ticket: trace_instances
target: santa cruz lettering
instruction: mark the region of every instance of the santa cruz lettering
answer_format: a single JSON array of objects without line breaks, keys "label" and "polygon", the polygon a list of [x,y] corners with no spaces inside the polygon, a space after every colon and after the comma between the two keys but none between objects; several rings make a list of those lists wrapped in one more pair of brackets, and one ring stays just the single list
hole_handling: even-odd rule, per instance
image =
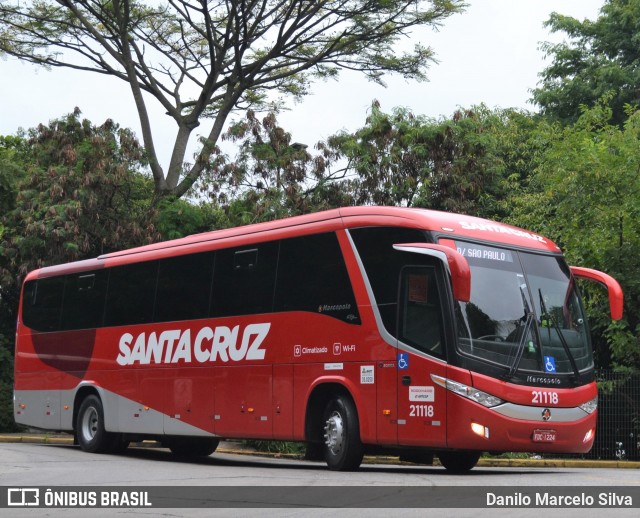
[{"label": "santa cruz lettering", "polygon": [[119,342],[119,353],[116,359],[117,364],[124,366],[138,363],[142,365],[155,364],[173,364],[182,361],[186,363],[198,362],[202,363],[219,361],[223,362],[247,360],[263,360],[266,352],[261,346],[270,329],[271,323],[248,324],[242,331],[239,324],[232,328],[224,326],[204,327],[196,331],[189,330],[168,330],[161,332],[141,333],[135,336],[128,332],[121,336]]},{"label": "santa cruz lettering", "polygon": [[509,234],[534,240],[543,243],[548,242],[542,236],[517,229],[495,224],[488,224],[482,223],[461,221],[460,224],[463,229],[468,230],[477,230]]}]

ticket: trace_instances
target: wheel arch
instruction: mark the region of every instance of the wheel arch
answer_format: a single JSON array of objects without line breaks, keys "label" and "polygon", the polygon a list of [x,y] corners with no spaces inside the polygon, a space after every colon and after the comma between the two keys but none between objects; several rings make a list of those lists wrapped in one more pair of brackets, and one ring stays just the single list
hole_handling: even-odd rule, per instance
[{"label": "wheel arch", "polygon": [[311,388],[307,401],[305,416],[305,441],[315,443],[322,443],[324,440],[322,431],[324,427],[323,418],[324,411],[329,401],[340,395],[350,398],[354,404],[358,415],[359,429],[359,433],[362,438],[362,421],[361,413],[362,405],[358,405],[357,399],[354,395],[354,391],[344,384],[334,379],[329,379],[325,380],[321,380]]},{"label": "wheel arch", "polygon": [[91,395],[96,395],[100,400],[102,404],[105,424],[105,430],[110,431],[116,431],[116,410],[113,398],[109,397],[109,393],[104,389],[94,382],[90,381],[83,381],[76,389],[73,402],[73,414],[72,423],[74,432],[76,432],[78,412],[81,405],[85,398]]}]

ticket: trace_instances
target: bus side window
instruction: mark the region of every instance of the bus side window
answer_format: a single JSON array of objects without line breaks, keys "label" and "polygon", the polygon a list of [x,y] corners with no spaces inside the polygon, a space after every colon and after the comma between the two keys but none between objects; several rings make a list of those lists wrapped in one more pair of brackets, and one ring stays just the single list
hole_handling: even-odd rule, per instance
[{"label": "bus side window", "polygon": [[372,289],[377,307],[387,332],[396,337],[398,308],[398,281],[401,269],[408,264],[420,264],[424,257],[395,250],[392,244],[403,243],[426,242],[427,238],[425,232],[419,229],[395,227],[366,227],[353,229],[349,231],[365,269],[368,281]]},{"label": "bus side window", "polygon": [[28,282],[25,286],[25,293],[23,307],[23,321],[26,326],[37,331],[44,332],[57,331],[60,327],[60,317],[61,311],[63,290],[65,281],[65,277],[53,277]]},{"label": "bus side window", "polygon": [[337,237],[334,233],[323,233],[296,238],[286,239],[281,242],[275,301],[275,311],[304,311],[324,314],[352,324],[360,324],[360,318],[349,276]]},{"label": "bus side window", "polygon": [[213,283],[212,304],[210,316],[219,317],[265,313],[272,312],[279,244],[278,242],[267,242],[249,247],[218,250],[216,254]]},{"label": "bus side window", "polygon": [[77,274],[67,276],[64,293],[61,328],[62,330],[85,329],[97,328],[102,326],[107,284],[108,273],[105,269],[100,271]]},{"label": "bus side window", "polygon": [[192,254],[165,259],[160,261],[154,321],[160,322],[176,321],[207,318],[209,311],[211,288],[215,255],[212,251],[203,253]]},{"label": "bus side window", "polygon": [[441,303],[434,268],[414,268],[408,267],[403,270],[401,279],[401,310],[399,339],[403,342],[431,355],[442,357],[444,352],[443,335],[441,311]]},{"label": "bus side window", "polygon": [[158,266],[158,261],[151,261],[114,267],[110,269],[105,315],[105,326],[118,326],[148,323],[152,321],[156,291]]}]

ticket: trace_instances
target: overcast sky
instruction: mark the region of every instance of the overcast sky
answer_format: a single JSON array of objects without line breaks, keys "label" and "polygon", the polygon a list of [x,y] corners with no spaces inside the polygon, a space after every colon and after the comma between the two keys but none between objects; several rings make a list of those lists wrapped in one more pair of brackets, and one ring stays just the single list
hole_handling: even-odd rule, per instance
[{"label": "overcast sky", "polygon": [[[362,126],[373,99],[378,99],[386,112],[397,106],[409,107],[415,113],[434,117],[449,116],[459,107],[467,107],[484,102],[488,107],[535,109],[528,101],[546,63],[538,45],[544,41],[557,41],[559,36],[550,34],[542,25],[553,11],[581,19],[595,19],[605,0],[466,0],[469,5],[465,13],[448,18],[438,32],[424,32],[422,43],[433,48],[440,63],[431,66],[427,83],[407,82],[399,78],[387,78],[387,88],[379,87],[354,74],[342,74],[337,81],[315,83],[311,94],[300,104],[289,103],[290,110],[278,116],[281,125],[292,134],[293,141],[311,145],[342,129],[352,131]],[[100,75],[63,70],[48,71],[8,58],[0,61],[0,135],[14,135],[19,128],[29,128],[71,112],[77,105],[85,117],[98,125],[110,117],[122,126],[131,128],[140,136],[136,112],[128,87],[120,81]],[[153,121],[157,147],[163,167],[167,166],[175,133],[173,122],[156,107]]]}]

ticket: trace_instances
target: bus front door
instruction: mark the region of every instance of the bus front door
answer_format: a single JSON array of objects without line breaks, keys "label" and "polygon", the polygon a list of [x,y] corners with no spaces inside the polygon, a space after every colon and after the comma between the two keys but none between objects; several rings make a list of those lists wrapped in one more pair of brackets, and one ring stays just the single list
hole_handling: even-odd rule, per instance
[{"label": "bus front door", "polygon": [[442,316],[442,282],[436,267],[404,267],[401,273],[400,299],[398,318],[397,378],[398,414],[398,441],[399,445],[438,447],[446,446],[446,390],[432,382],[431,374],[446,377],[445,349]]}]

